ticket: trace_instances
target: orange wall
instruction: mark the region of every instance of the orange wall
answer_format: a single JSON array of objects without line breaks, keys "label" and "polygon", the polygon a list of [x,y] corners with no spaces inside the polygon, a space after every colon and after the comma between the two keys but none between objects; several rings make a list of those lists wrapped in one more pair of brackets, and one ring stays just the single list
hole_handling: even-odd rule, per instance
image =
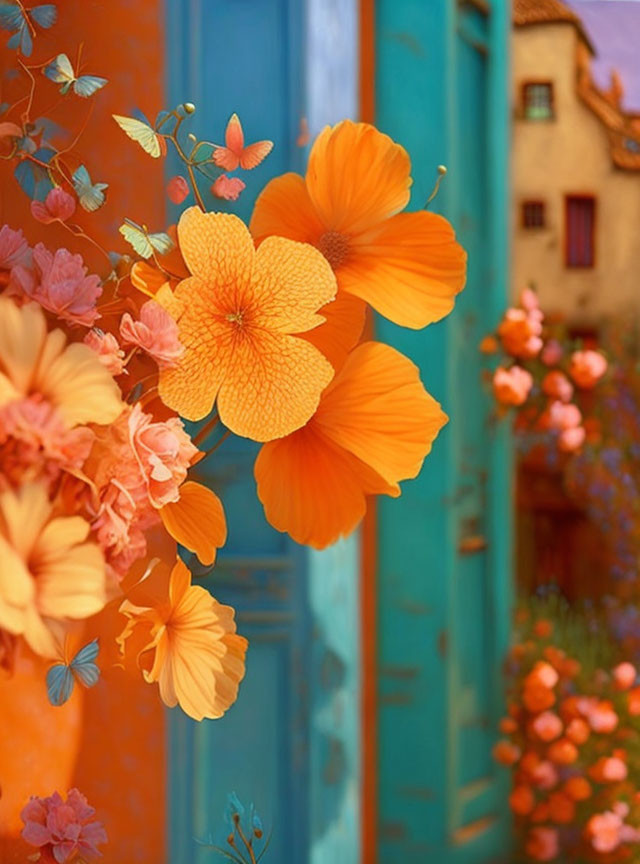
[{"label": "orange wall", "polygon": [[[75,150],[95,181],[109,182],[106,205],[96,214],[81,213],[76,220],[108,249],[126,250],[116,230],[125,215],[158,230],[164,223],[163,165],[147,156],[118,129],[110,113],[128,114],[137,106],[152,118],[164,104],[163,0],[58,0],[59,22],[49,31],[38,36],[30,63],[43,63],[62,51],[74,61],[82,42],[82,71],[109,78],[109,85],[92,98],[60,97],[55,85],[37,74],[38,88],[33,117],[42,114],[77,131],[92,108],[93,114]],[[72,784],[76,784],[97,809],[110,837],[104,860],[128,863],[160,864],[164,860],[165,788],[164,715],[156,688],[114,670],[105,674],[97,687],[85,693],[82,731]],[[32,691],[24,683],[18,699],[16,680],[0,686],[0,719],[9,700],[19,705],[23,715],[41,713],[40,744],[27,746],[10,765],[7,751],[0,748],[0,832],[7,823],[7,814],[16,810],[16,798],[25,787],[44,795],[42,771],[38,768],[61,748],[60,759],[73,754],[73,743],[65,744],[55,724],[63,725],[61,713],[45,705],[44,672],[41,668]],[[60,226],[43,226],[31,219],[28,201],[17,185],[7,162],[0,162],[0,222],[23,228],[30,241],[82,252],[89,266],[104,274],[104,259],[91,253]],[[0,861],[25,861],[25,854],[11,841],[0,838]],[[0,101],[13,101],[23,89],[22,81],[4,79]],[[16,52],[5,50],[6,34],[1,34],[0,65],[4,68],[15,66]],[[77,696],[68,714],[82,708],[82,698]],[[20,769],[19,783],[12,783],[11,770]],[[15,119],[15,113],[1,119]]]}]

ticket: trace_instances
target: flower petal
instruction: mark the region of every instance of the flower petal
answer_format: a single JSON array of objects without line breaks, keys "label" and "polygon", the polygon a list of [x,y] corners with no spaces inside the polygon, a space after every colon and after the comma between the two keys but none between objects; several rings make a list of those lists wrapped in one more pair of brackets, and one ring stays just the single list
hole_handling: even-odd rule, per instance
[{"label": "flower petal", "polygon": [[466,278],[466,253],[456,241],[454,231],[447,220],[437,214],[422,211],[396,215],[377,230],[365,233],[351,240],[349,256],[336,272],[340,288],[368,302],[380,313],[396,324],[414,329],[419,329],[444,317],[452,310],[456,294],[463,289]]},{"label": "flower petal", "polygon": [[310,245],[299,243],[280,237],[267,237],[256,252],[253,289],[253,302],[257,309],[255,323],[275,331],[286,333],[301,333],[322,324],[324,320],[317,312],[320,308],[334,299],[337,291],[336,279],[328,262],[320,252]]},{"label": "flower petal", "polygon": [[309,196],[304,179],[300,175],[290,172],[273,179],[266,185],[256,201],[250,223],[250,230],[258,244],[266,237],[272,235],[289,238],[293,240],[315,244],[325,230],[317,214]]},{"label": "flower petal", "polygon": [[178,238],[183,258],[190,272],[205,281],[214,282],[220,286],[231,283],[230,288],[234,288],[240,274],[248,278],[253,267],[254,253],[253,240],[245,224],[235,215],[220,213],[203,213],[198,206],[193,206],[184,211],[178,223]]},{"label": "flower petal", "polygon": [[167,532],[179,543],[196,554],[203,565],[211,565],[215,562],[216,552],[226,542],[227,532],[225,516],[221,501],[215,493],[202,485],[192,481],[187,481],[180,486],[180,497],[178,501],[165,505],[159,512]]},{"label": "flower petal", "polygon": [[325,323],[303,334],[303,338],[319,349],[324,356],[330,361],[336,371],[343,365],[349,353],[357,343],[363,332],[366,316],[366,303],[355,296],[344,291],[338,291],[336,299],[320,309],[320,314],[326,319]]},{"label": "flower petal", "polygon": [[364,516],[366,509],[366,495],[384,493],[396,496],[400,493],[385,482],[357,458],[325,437],[313,421],[306,427],[284,438],[265,444],[258,455],[254,469],[258,496],[265,509],[266,518],[277,530],[286,532],[299,543],[320,549],[349,534]]},{"label": "flower petal", "polygon": [[229,362],[227,373],[219,391],[217,405],[221,421],[236,434],[257,441],[268,441],[288,434],[304,425],[314,413],[319,403],[321,393],[334,376],[333,368],[317,349],[301,338],[264,331],[261,335],[255,334],[251,340],[245,340],[236,346],[233,357]]},{"label": "flower petal", "polygon": [[320,219],[327,229],[352,234],[360,232],[375,225],[403,209],[409,201],[411,184],[409,155],[404,148],[371,125],[344,120],[333,127],[326,127],[317,138],[311,150],[306,177],[307,191]]},{"label": "flower petal", "polygon": [[418,368],[406,357],[388,345],[368,341],[357,347],[323,395],[319,409],[313,421],[327,438],[355,455],[391,484],[417,476],[437,434],[448,419],[438,404],[426,391],[420,380]]},{"label": "flower petal", "polygon": [[0,369],[7,377],[15,389],[13,394],[5,384],[0,390],[3,404],[17,394],[24,395],[28,392],[32,375],[38,359],[46,333],[46,324],[44,315],[40,306],[32,302],[20,308],[10,298],[0,296]]}]

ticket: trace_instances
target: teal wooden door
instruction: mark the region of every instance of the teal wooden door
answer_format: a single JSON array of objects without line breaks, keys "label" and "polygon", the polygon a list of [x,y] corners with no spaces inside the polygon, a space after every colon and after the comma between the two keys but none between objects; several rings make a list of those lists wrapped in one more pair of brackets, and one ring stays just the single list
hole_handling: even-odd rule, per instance
[{"label": "teal wooden door", "polygon": [[[302,549],[267,525],[256,497],[252,471],[257,447],[245,440],[229,439],[216,454],[207,479],[225,503],[230,537],[206,583],[216,598],[237,608],[238,629],[250,640],[246,676],[237,702],[222,720],[194,723],[175,710],[169,713],[169,864],[203,864],[217,858],[196,842],[211,835],[217,845],[224,846],[228,828],[223,821],[227,793],[234,791],[245,804],[254,803],[272,840],[264,864],[355,864],[359,858],[359,714],[358,537],[319,554]],[[248,139],[271,138],[276,146],[264,164],[244,178],[249,186],[236,206],[210,202],[213,209],[226,209],[248,218],[256,195],[271,176],[302,167],[307,154],[295,145],[303,115],[312,131],[343,116],[354,116],[356,88],[356,2],[347,0],[167,0],[168,103],[174,105],[186,100],[195,103],[194,134],[220,140],[231,112],[239,113]]]},{"label": "teal wooden door", "polygon": [[419,365],[427,388],[438,398],[451,418],[417,480],[406,485],[400,501],[382,501],[379,508],[378,616],[379,638],[379,861],[418,864],[423,862],[483,864],[500,860],[508,844],[506,796],[490,754],[501,706],[500,665],[508,634],[510,563],[510,510],[508,448],[503,433],[490,430],[480,377],[479,340],[493,326],[507,299],[508,68],[507,63],[509,0],[458,2],[454,0],[380,0],[376,5],[376,120],[381,129],[407,146],[414,165],[413,208],[423,206],[433,185],[438,163],[450,169],[433,208],[451,218],[469,255],[468,285],[448,320],[419,333],[401,331],[387,322],[378,321],[379,335],[409,355]]}]

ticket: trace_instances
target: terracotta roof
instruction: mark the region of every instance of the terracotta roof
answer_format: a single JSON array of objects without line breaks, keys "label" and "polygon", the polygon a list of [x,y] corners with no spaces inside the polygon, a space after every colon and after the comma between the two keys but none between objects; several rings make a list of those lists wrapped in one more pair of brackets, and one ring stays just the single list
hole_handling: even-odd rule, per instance
[{"label": "terracotta roof", "polygon": [[523,26],[550,23],[560,23],[564,22],[573,24],[582,38],[593,54],[597,52],[583,27],[581,19],[570,7],[560,0],[513,0],[513,23],[517,26]]}]

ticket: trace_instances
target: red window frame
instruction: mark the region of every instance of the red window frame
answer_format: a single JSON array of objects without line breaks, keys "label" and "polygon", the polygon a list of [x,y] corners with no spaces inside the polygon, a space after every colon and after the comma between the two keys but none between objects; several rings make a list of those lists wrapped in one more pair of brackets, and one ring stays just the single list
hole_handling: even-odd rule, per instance
[{"label": "red window frame", "polygon": [[570,269],[591,269],[595,266],[596,254],[595,244],[596,230],[597,201],[595,196],[590,194],[567,194],[565,198],[565,266]]},{"label": "red window frame", "polygon": [[531,199],[522,201],[521,214],[521,223],[523,228],[527,230],[533,230],[546,227],[546,208],[544,200],[537,200]]}]

